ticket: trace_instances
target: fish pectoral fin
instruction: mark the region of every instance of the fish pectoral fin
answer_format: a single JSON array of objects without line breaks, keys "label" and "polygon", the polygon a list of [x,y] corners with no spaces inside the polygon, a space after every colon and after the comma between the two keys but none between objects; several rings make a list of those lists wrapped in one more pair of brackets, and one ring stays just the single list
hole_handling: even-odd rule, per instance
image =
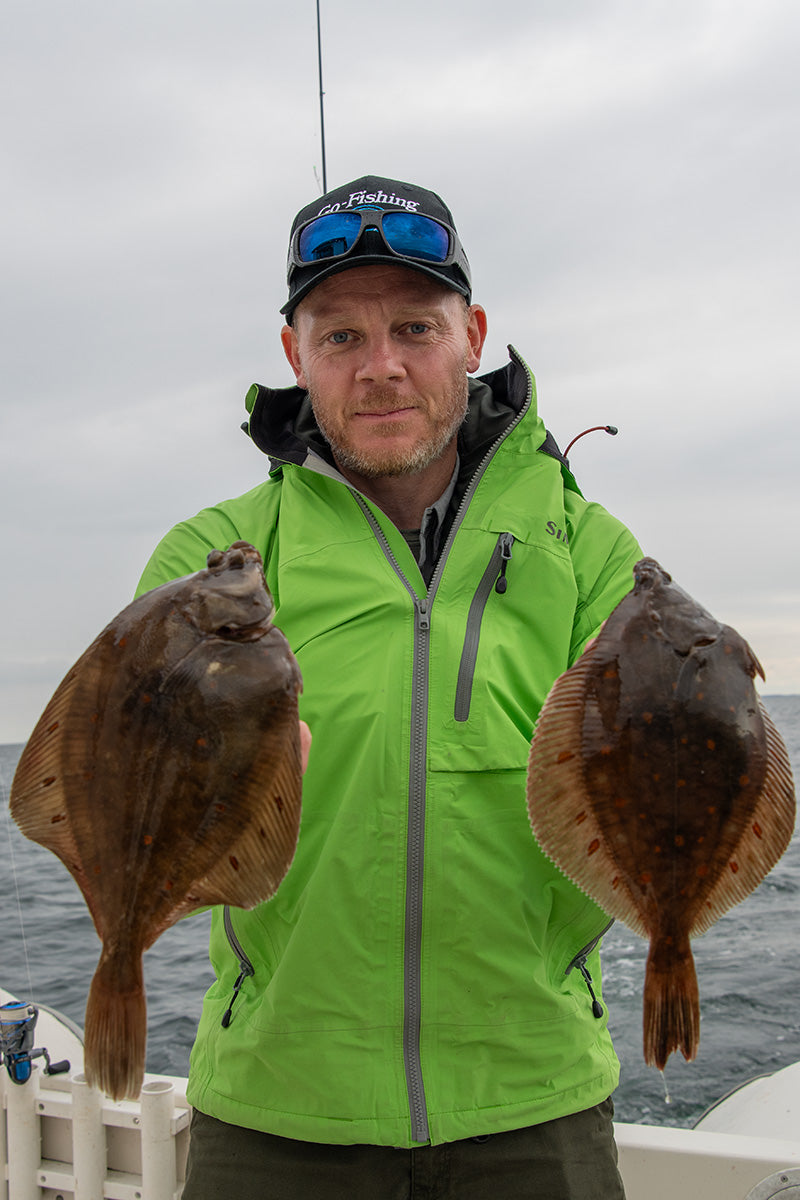
[{"label": "fish pectoral fin", "polygon": [[212,870],[192,884],[189,891],[195,906],[225,904],[249,909],[273,896],[293,860],[299,829],[302,783],[298,729],[298,738],[287,739],[285,751],[278,763],[270,760],[254,771],[247,786],[259,800],[247,825]]},{"label": "fish pectoral fin", "polygon": [[767,761],[766,775],[756,804],[729,860],[690,929],[692,938],[704,932],[723,914],[752,893],[778,861],[788,846],[795,827],[796,807],[793,777],[786,747],[771,718],[759,699],[759,705],[766,735]]}]

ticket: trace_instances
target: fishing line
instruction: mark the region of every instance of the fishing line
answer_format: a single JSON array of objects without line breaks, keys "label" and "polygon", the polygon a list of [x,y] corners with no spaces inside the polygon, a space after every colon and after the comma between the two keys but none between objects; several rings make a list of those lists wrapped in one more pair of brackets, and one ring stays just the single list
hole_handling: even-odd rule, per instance
[{"label": "fishing line", "polygon": [[33,1002],[34,991],[28,947],[21,902],[21,895],[13,844],[13,832],[8,801],[9,801],[10,790],[8,786],[0,783],[0,793],[5,814],[5,818],[9,861],[10,859],[14,894],[15,896],[28,984],[28,999]]}]

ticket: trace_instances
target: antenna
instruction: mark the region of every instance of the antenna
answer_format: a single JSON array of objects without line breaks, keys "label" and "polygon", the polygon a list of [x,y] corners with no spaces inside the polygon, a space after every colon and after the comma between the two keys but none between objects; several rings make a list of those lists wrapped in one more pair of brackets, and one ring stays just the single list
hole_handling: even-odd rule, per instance
[{"label": "antenna", "polygon": [[599,425],[587,429],[575,436],[570,442],[564,452],[564,458],[566,459],[571,448],[577,440],[589,433],[596,431],[603,431],[613,436],[617,435],[619,429],[612,425]]},{"label": "antenna", "polygon": [[323,88],[322,75],[322,50],[320,16],[320,0],[316,0],[318,55],[320,114],[320,120],[322,155],[322,187],[323,193],[327,192],[326,151],[325,144]]}]

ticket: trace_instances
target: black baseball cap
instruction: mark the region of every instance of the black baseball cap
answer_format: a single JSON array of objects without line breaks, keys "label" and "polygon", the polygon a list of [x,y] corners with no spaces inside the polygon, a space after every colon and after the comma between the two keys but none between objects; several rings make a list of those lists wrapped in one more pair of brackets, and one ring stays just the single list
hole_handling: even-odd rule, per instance
[{"label": "black baseball cap", "polygon": [[290,321],[295,306],[324,279],[352,267],[376,264],[403,265],[432,277],[471,300],[471,276],[468,260],[457,233],[450,210],[436,193],[412,184],[376,176],[366,176],[327,192],[303,208],[294,219],[291,230],[287,274],[289,298],[280,311]]}]

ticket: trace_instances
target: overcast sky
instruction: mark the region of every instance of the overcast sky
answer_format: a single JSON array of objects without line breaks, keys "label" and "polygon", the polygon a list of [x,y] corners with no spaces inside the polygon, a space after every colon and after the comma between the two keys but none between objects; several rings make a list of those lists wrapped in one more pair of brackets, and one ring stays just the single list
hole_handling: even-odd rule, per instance
[{"label": "overcast sky", "polygon": [[[454,212],[491,325],[483,368],[500,366],[512,341],[536,371],[542,415],[562,446],[587,425],[615,423],[619,437],[593,434],[574,447],[570,461],[585,494],[615,512],[686,589],[749,640],[768,673],[763,693],[800,692],[800,487],[798,483],[800,7],[795,0],[449,0],[366,6],[359,0],[322,0],[328,185],[371,173],[418,182],[441,193]],[[69,665],[131,596],[152,546],[174,522],[260,481],[268,463],[239,430],[248,385],[292,382],[279,345],[287,236],[294,213],[318,194],[321,169],[315,2],[260,0],[7,0],[0,56],[4,119],[2,177],[2,586],[0,590],[0,742],[22,742]]]}]

